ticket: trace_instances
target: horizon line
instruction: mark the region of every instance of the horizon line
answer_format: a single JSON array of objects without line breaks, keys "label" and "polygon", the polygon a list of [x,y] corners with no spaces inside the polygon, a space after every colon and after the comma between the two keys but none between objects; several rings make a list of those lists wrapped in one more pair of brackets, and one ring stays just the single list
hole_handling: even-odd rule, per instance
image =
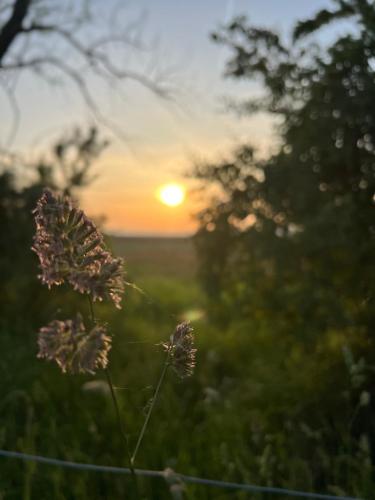
[{"label": "horizon line", "polygon": [[173,232],[169,233],[163,232],[147,232],[139,231],[113,230],[103,230],[107,235],[115,237],[140,238],[182,238],[180,239],[187,238],[192,238],[195,233],[193,232]]}]

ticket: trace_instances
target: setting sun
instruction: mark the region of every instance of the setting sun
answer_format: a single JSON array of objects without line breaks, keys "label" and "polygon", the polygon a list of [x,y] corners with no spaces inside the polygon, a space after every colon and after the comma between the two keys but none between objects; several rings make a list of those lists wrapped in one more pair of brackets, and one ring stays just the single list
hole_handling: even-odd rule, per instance
[{"label": "setting sun", "polygon": [[175,207],[179,205],[184,201],[185,195],[185,191],[184,187],[178,184],[167,184],[160,187],[158,191],[158,199],[164,204],[171,207]]}]

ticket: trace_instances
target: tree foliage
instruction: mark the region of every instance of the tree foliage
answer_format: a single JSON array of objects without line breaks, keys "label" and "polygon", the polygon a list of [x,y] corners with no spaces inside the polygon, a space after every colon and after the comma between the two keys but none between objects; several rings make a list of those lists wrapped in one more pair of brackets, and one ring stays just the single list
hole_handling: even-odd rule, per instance
[{"label": "tree foliage", "polygon": [[[375,361],[374,338],[375,227],[374,222],[375,166],[375,28],[373,3],[362,0],[334,1],[334,10],[323,10],[314,17],[296,24],[293,43],[286,45],[276,33],[252,26],[245,17],[236,18],[213,35],[215,41],[226,45],[233,52],[226,66],[227,77],[261,80],[264,90],[264,97],[234,103],[241,113],[268,112],[278,117],[279,149],[264,160],[250,144],[243,144],[221,161],[197,164],[194,173],[208,193],[215,193],[207,207],[198,215],[200,226],[195,239],[201,259],[201,276],[211,298],[213,316],[220,324],[244,322],[249,325],[249,336],[258,339],[256,330],[268,332],[263,339],[275,353],[275,362],[284,366],[279,375],[290,380],[284,402],[299,388],[298,415],[310,424],[332,419],[338,425],[348,425],[347,417],[337,411],[346,389],[345,366],[342,351],[348,349],[371,366]],[[351,28],[324,49],[305,38],[322,26],[345,17],[352,18]],[[367,415],[361,413],[346,437],[364,433],[373,444],[375,430],[369,419],[375,408],[372,402]],[[371,373],[355,389],[372,392],[375,381]],[[316,382],[308,396],[306,391],[312,372],[323,384]],[[282,408],[283,418],[296,417],[293,407]],[[331,430],[331,439],[337,439],[337,428]],[[354,411],[359,395],[350,400]]]},{"label": "tree foliage", "polygon": [[[206,183],[216,185],[220,193],[200,216],[201,226],[197,239],[201,245],[207,245],[221,233],[231,240],[226,256],[217,268],[222,280],[247,281],[243,270],[262,269],[260,280],[272,279],[275,290],[292,283],[305,284],[311,279],[311,290],[321,291],[321,284],[336,303],[342,297],[351,298],[358,306],[364,299],[367,305],[372,299],[373,268],[371,256],[374,246],[375,227],[373,221],[375,178],[375,89],[372,59],[375,54],[374,42],[370,45],[369,23],[359,25],[358,34],[342,36],[327,50],[312,55],[305,47],[284,47],[277,34],[249,26],[245,18],[239,18],[215,35],[215,39],[230,46],[235,53],[227,66],[227,74],[233,77],[262,78],[266,93],[260,109],[281,116],[279,151],[265,160],[260,160],[252,147],[246,144],[236,150],[229,159],[216,163],[198,165],[195,174]],[[213,245],[211,262],[215,262],[217,245]],[[314,19],[315,29],[321,25],[321,15]],[[249,280],[247,289],[256,286],[254,280]]]}]

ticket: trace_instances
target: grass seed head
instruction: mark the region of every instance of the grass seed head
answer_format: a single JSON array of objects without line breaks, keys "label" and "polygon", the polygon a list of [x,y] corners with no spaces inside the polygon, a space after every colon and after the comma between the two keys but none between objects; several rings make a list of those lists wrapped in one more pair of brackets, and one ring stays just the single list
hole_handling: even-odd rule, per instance
[{"label": "grass seed head", "polygon": [[78,314],[75,319],[70,319],[62,321],[54,320],[46,326],[40,329],[38,339],[39,352],[37,357],[56,362],[61,369],[63,373],[87,373],[94,374],[96,370],[107,366],[108,360],[108,354],[111,347],[111,338],[107,333],[105,326],[96,324],[91,330],[87,331],[82,321],[82,317]]},{"label": "grass seed head", "polygon": [[169,352],[171,365],[177,374],[182,378],[184,378],[192,375],[196,364],[195,359],[197,350],[194,347],[194,338],[193,329],[188,321],[178,324],[168,343],[163,344],[164,349]]},{"label": "grass seed head", "polygon": [[105,245],[103,237],[94,224],[83,212],[74,206],[70,198],[59,196],[46,189],[38,201],[34,212],[36,228],[32,250],[38,255],[41,269],[40,280],[49,287],[67,282],[76,290],[83,294],[89,294],[94,301],[111,300],[117,308],[121,308],[121,301],[124,290],[124,281],[123,260],[119,258],[114,258]]}]

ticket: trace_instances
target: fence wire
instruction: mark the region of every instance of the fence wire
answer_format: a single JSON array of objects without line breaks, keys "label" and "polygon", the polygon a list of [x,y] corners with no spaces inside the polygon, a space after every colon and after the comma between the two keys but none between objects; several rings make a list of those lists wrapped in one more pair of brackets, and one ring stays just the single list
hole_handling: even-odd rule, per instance
[{"label": "fence wire", "polygon": [[[355,497],[337,496],[293,490],[275,487],[270,487],[215,480],[196,477],[178,473],[170,469],[159,471],[141,469],[135,469],[135,473],[139,476],[148,477],[157,477],[166,480],[168,483],[178,481],[185,483],[199,484],[213,487],[258,493],[262,493],[275,494],[294,497],[315,499],[334,500],[364,500]],[[27,461],[31,461],[56,466],[73,469],[90,471],[129,475],[131,472],[129,468],[109,466],[75,462],[35,455],[12,451],[0,450],[0,456]]]}]

